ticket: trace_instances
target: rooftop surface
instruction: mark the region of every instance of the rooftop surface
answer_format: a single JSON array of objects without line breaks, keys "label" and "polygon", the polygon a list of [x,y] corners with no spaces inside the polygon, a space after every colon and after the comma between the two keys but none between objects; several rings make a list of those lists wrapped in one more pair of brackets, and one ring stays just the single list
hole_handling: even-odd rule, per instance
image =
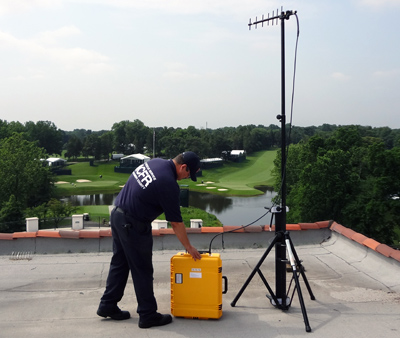
[{"label": "rooftop surface", "polygon": [[[309,230],[290,232],[297,253],[305,268],[305,273],[316,299],[312,301],[301,277],[300,283],[308,318],[312,331],[306,332],[297,292],[288,311],[283,311],[274,307],[266,296],[268,291],[257,273],[232,308],[231,303],[261,258],[273,237],[273,232],[234,233],[224,235],[224,250],[219,239],[215,242],[213,252],[221,254],[223,273],[228,279],[228,292],[223,295],[223,316],[219,319],[202,320],[182,318],[174,318],[173,323],[164,327],[145,329],[138,328],[135,297],[131,280],[129,279],[124,297],[120,304],[121,309],[130,311],[132,317],[128,320],[120,322],[98,317],[96,311],[105,286],[111,256],[111,252],[78,253],[73,250],[68,253],[29,254],[16,257],[3,253],[0,257],[0,337],[166,337],[310,337],[400,337],[400,262],[397,251],[391,251],[381,244],[334,223],[328,229],[309,226]],[[170,313],[170,258],[181,250],[172,240],[173,236],[164,236],[164,240],[155,236],[154,267],[154,285],[160,313]],[[275,253],[273,249],[260,269],[275,292]],[[1,250],[8,250],[24,240],[25,244],[32,245],[33,238],[0,240]],[[191,234],[191,239],[197,247],[208,247],[211,236]],[[69,238],[70,245],[87,240],[87,238],[78,240]],[[62,238],[41,238],[45,240],[62,242]],[[291,279],[292,273],[287,273],[287,284]]]}]

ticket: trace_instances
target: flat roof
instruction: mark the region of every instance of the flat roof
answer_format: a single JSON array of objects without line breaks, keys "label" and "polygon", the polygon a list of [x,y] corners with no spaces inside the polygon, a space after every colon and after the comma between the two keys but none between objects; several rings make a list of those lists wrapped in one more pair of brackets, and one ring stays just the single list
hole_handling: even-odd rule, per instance
[{"label": "flat roof", "polygon": [[[145,330],[139,329],[134,292],[130,276],[120,307],[131,312],[131,318],[120,322],[98,317],[96,311],[105,286],[112,252],[101,252],[85,253],[85,245],[81,247],[82,253],[44,254],[22,255],[18,258],[7,255],[0,256],[0,289],[1,337],[130,337],[134,336],[165,337],[286,337],[308,337],[312,334],[317,337],[398,337],[400,330],[400,261],[377,251],[378,246],[355,238],[337,223],[328,228],[317,229],[310,226],[308,230],[290,232],[297,253],[305,269],[305,273],[316,299],[312,301],[302,278],[300,283],[306,311],[312,332],[306,332],[298,294],[293,295],[289,310],[283,311],[274,307],[266,296],[268,291],[257,273],[232,308],[231,304],[257,264],[274,236],[273,230],[266,238],[267,232],[246,232],[224,234],[224,250],[220,239],[214,241],[213,252],[221,254],[223,275],[228,278],[228,292],[222,296],[223,314],[219,320],[203,320],[174,317],[172,325]],[[182,250],[175,236],[157,236],[155,243],[156,247],[153,253],[154,273],[154,288],[160,313],[169,313],[171,304],[170,263],[171,257]],[[275,292],[275,254],[274,249],[266,258],[260,269],[271,287]],[[196,247],[207,247],[212,234],[189,233],[190,239]],[[87,243],[88,238],[75,239],[49,238],[40,239],[53,242],[56,247],[60,241]],[[287,284],[291,281],[292,272],[287,272]],[[246,240],[249,247],[240,249]],[[17,242],[4,240],[1,244]]]}]

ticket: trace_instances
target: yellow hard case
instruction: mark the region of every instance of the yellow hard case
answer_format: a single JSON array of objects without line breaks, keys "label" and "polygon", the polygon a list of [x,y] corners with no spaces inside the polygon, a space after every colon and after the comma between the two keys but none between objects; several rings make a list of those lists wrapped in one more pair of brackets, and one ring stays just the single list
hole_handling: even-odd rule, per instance
[{"label": "yellow hard case", "polygon": [[[227,278],[222,276],[222,262],[219,254],[201,254],[202,259],[194,261],[189,253],[179,252],[171,258],[171,312],[174,316],[179,317],[205,319],[219,319],[222,315],[222,294],[227,292]],[[225,291],[222,290],[222,280],[225,279]]]}]

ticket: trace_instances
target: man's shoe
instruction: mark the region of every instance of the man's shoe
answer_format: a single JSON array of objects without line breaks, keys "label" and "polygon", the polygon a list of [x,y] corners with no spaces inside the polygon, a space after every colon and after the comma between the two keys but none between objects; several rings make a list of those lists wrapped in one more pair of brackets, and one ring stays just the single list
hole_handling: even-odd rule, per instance
[{"label": "man's shoe", "polygon": [[127,311],[123,311],[118,308],[118,307],[113,311],[109,311],[102,309],[99,307],[97,311],[97,315],[98,315],[105,318],[109,317],[114,320],[125,320],[130,318],[130,313]]},{"label": "man's shoe", "polygon": [[172,318],[171,315],[167,314],[164,315],[159,313],[155,313],[157,314],[152,318],[148,320],[144,321],[143,320],[139,320],[138,326],[141,328],[149,328],[155,326],[161,326],[166,325],[172,322]]}]

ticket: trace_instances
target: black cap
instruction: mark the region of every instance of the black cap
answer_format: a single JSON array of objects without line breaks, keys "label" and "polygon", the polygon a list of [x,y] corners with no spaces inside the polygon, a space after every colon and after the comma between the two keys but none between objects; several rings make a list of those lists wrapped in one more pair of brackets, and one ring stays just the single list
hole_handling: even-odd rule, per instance
[{"label": "black cap", "polygon": [[200,167],[200,160],[197,154],[193,153],[195,152],[188,151],[183,153],[183,164],[186,164],[190,171],[190,176],[192,180],[193,181],[197,181],[197,179],[196,174]]}]

